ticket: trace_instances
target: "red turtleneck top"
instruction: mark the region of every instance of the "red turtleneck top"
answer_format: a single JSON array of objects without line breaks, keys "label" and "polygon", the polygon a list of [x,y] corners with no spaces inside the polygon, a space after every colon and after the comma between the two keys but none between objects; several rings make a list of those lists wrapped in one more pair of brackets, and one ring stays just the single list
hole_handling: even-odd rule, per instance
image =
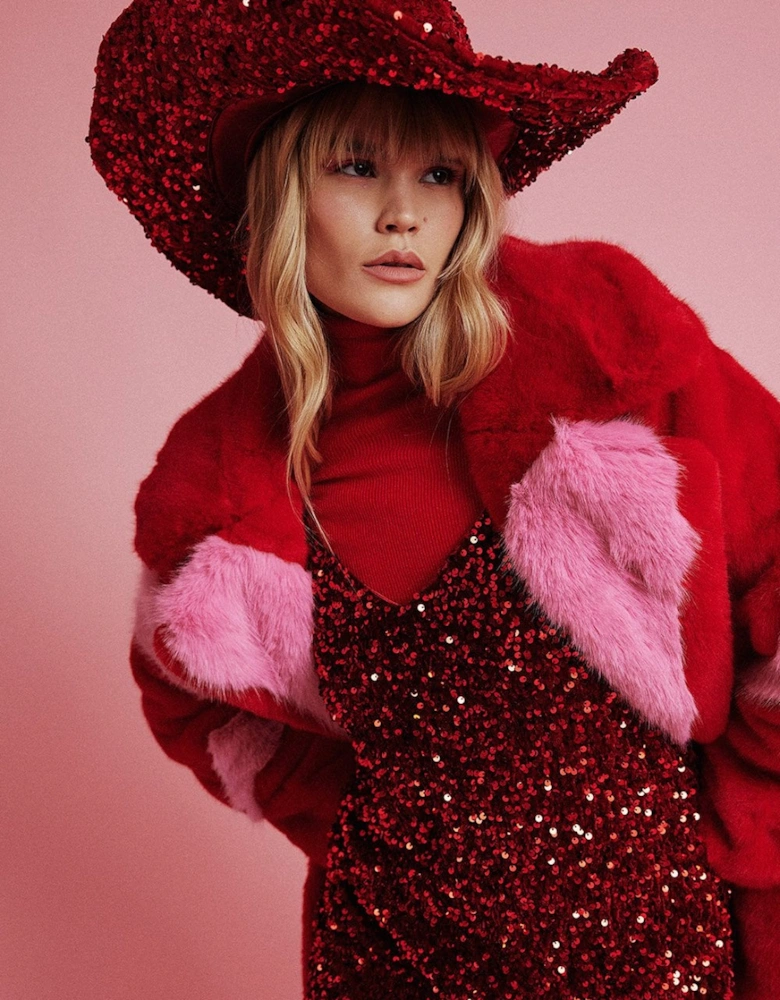
[{"label": "red turtleneck top", "polygon": [[421,390],[416,390],[392,355],[396,333],[341,317],[327,317],[325,328],[337,377],[331,415],[321,428],[318,444],[323,460],[312,474],[312,505],[339,561],[355,579],[390,603],[404,604],[436,577],[438,570],[483,510],[469,472],[454,410],[433,405]]}]

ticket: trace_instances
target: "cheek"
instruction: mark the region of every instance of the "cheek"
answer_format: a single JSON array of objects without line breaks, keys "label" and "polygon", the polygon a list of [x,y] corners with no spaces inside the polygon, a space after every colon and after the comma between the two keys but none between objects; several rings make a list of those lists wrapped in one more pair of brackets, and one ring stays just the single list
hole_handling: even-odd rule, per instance
[{"label": "cheek", "polygon": [[330,297],[335,289],[341,286],[348,268],[338,230],[338,226],[334,227],[328,220],[318,219],[310,219],[306,235],[306,250],[305,281],[308,291],[323,302],[330,305]]},{"label": "cheek", "polygon": [[307,257],[315,260],[331,253],[334,238],[326,219],[314,215],[309,217],[307,224],[306,235]]},{"label": "cheek", "polygon": [[308,292],[335,311],[343,307],[342,297],[344,289],[349,286],[349,276],[354,264],[356,223],[342,199],[325,194],[311,199],[307,218],[305,281]]},{"label": "cheek", "polygon": [[443,224],[442,231],[441,246],[444,259],[448,257],[458,239],[465,220],[465,210],[462,201],[459,200],[451,205]]},{"label": "cheek", "polygon": [[464,197],[462,191],[459,191],[454,207],[454,214],[455,224],[459,232],[465,220],[466,210]]},{"label": "cheek", "polygon": [[322,192],[312,198],[309,209],[307,231],[307,245],[311,252],[317,252],[331,260],[348,256],[350,252],[354,252],[355,234],[360,231],[361,218],[360,208],[352,198],[342,196],[341,192],[331,190]]},{"label": "cheek", "polygon": [[327,211],[327,199],[322,192],[315,189],[312,194],[308,209],[306,231],[307,260],[315,261],[329,251],[329,247],[332,241],[330,233],[329,221],[333,215]]}]

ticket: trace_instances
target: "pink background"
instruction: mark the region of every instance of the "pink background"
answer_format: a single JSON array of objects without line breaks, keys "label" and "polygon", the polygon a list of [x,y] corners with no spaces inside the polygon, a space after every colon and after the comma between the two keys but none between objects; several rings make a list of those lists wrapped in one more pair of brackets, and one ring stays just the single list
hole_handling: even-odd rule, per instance
[{"label": "pink background", "polygon": [[[253,327],[189,284],[146,244],[140,227],[105,187],[90,163],[86,144],[93,66],[101,35],[122,8],[122,0],[4,3],[0,24],[2,75],[2,326],[3,498],[2,725],[0,729],[1,880],[0,995],[6,1000],[292,1000],[299,996],[299,915],[304,857],[271,828],[260,828],[210,799],[188,772],[164,758],[145,727],[126,659],[137,564],[131,550],[133,496],[174,419],[235,367],[253,343]],[[780,387],[777,328],[780,311],[780,88],[780,6],[773,0],[656,0],[647,4],[594,0],[460,0],[476,48],[520,60],[599,70],[626,45],[646,46],[660,62],[661,81],[603,132],[545,176],[514,203],[514,230],[540,240],[583,236],[615,240],[638,254],[706,319],[713,336],[778,394]]]}]

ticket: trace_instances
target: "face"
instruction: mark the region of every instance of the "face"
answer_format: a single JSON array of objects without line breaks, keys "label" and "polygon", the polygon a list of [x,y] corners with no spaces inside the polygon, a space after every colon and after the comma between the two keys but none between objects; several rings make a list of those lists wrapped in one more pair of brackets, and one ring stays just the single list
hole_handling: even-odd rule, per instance
[{"label": "face", "polygon": [[[308,291],[324,310],[375,326],[395,329],[409,324],[423,312],[433,298],[437,280],[456,241],[464,220],[463,169],[460,163],[423,162],[410,156],[393,161],[376,156],[327,165],[314,185],[308,211],[306,280]],[[402,266],[374,262],[392,251],[406,256]]]}]

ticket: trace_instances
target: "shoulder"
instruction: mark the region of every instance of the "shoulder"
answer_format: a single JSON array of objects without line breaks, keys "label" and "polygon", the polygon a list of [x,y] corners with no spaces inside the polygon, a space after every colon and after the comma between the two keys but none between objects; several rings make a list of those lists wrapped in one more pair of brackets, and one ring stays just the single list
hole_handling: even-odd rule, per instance
[{"label": "shoulder", "polygon": [[552,305],[558,302],[570,307],[573,300],[585,295],[586,301],[600,301],[614,305],[622,302],[632,312],[648,306],[653,310],[659,306],[685,311],[690,309],[682,300],[674,296],[664,283],[635,255],[616,244],[595,240],[575,240],[546,244],[536,243],[508,234],[501,241],[498,257],[498,269],[502,286],[509,295],[519,295],[527,299],[542,299]]},{"label": "shoulder", "polygon": [[224,533],[243,518],[254,503],[261,503],[265,490],[270,489],[280,462],[285,462],[283,408],[276,369],[270,362],[270,348],[261,341],[235,373],[178,419],[157,456],[152,471],[141,484],[135,502],[136,524],[135,549],[147,566],[163,574],[170,572],[194,545],[209,534]]},{"label": "shoulder", "polygon": [[507,235],[498,254],[495,287],[510,309],[516,350],[522,356],[530,345],[537,354],[546,354],[551,377],[556,368],[563,378],[567,370],[583,392],[589,385],[614,392],[617,402],[631,408],[682,385],[694,374],[710,344],[705,327],[692,308],[678,297],[638,258],[617,245],[598,241],[571,241],[542,245]]}]

